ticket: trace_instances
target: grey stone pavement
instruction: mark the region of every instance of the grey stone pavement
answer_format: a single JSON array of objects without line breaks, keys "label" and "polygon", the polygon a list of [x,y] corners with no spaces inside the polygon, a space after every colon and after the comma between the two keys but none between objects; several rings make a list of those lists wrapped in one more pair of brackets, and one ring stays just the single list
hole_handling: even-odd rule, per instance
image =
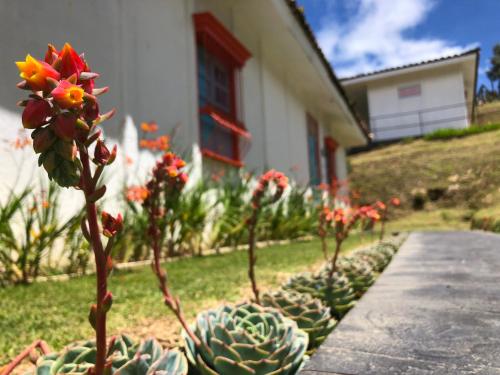
[{"label": "grey stone pavement", "polygon": [[306,366],[300,375],[354,374],[500,374],[500,236],[481,232],[427,232],[411,234],[391,263],[374,285],[342,321]]}]

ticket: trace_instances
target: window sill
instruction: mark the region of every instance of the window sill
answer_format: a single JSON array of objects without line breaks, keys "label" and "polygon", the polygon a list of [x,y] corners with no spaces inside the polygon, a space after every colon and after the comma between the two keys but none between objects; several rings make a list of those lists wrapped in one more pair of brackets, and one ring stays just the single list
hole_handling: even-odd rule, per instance
[{"label": "window sill", "polygon": [[251,137],[250,133],[246,130],[243,124],[230,120],[223,114],[210,105],[205,105],[199,110],[200,114],[204,114],[210,116],[218,125],[223,127],[245,138],[250,139]]},{"label": "window sill", "polygon": [[201,152],[203,156],[216,160],[220,162],[228,164],[234,167],[240,168],[244,166],[243,162],[239,160],[234,160],[228,157],[219,154],[215,152],[205,148],[202,148]]}]

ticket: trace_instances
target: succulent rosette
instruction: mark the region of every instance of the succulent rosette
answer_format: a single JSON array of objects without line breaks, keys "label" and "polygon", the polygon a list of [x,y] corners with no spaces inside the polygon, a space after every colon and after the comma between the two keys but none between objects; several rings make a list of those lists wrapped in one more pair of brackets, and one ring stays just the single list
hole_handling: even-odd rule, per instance
[{"label": "succulent rosette", "polygon": [[263,306],[275,308],[286,317],[290,318],[296,322],[299,328],[306,332],[309,336],[309,344],[308,349],[312,350],[318,347],[335,327],[337,322],[330,314],[330,308],[326,307],[319,299],[314,298],[310,295],[290,290],[281,290],[263,294],[261,302]]},{"label": "succulent rosette", "polygon": [[295,374],[301,366],[308,344],[308,334],[299,329],[294,321],[285,317],[276,310],[249,303],[244,303],[234,306],[223,306],[217,309],[203,312],[198,315],[192,330],[200,342],[197,346],[186,332],[182,332],[187,344],[187,357],[192,364],[202,375],[238,375]]},{"label": "succulent rosette", "polygon": [[392,259],[392,255],[382,246],[382,248],[378,245],[373,247],[365,249],[360,250],[355,253],[354,256],[369,263],[373,269],[375,271],[379,273],[382,272]]},{"label": "succulent rosette", "polygon": [[[343,272],[350,282],[357,296],[359,297],[366,292],[371,285],[375,282],[375,274],[373,269],[369,263],[362,259],[355,257],[341,257],[336,266],[339,271]],[[325,267],[324,271],[326,275],[328,267]]]},{"label": "succulent rosette", "polygon": [[[178,350],[164,350],[158,342],[152,339],[146,340],[140,343],[135,343],[128,336],[123,335],[110,339],[106,368],[109,374],[134,375],[148,375],[152,374],[177,375],[186,375],[188,371],[188,365],[185,356]],[[72,344],[61,352],[43,356],[38,359],[36,368],[32,374],[37,375],[51,375],[68,373],[75,374],[86,374],[95,367],[96,349],[94,340]]]},{"label": "succulent rosette", "polygon": [[316,274],[306,273],[297,275],[292,278],[282,287],[287,290],[294,290],[300,293],[306,293],[323,301],[331,310],[333,316],[337,319],[341,318],[355,305],[356,295],[348,278],[341,272],[337,271],[334,272],[331,285],[329,286],[328,277],[322,273]]}]

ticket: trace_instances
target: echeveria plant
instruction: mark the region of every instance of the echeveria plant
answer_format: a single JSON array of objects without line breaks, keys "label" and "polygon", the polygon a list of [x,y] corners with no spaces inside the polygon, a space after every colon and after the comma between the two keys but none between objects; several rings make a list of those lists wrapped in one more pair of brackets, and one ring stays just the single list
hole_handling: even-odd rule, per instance
[{"label": "echeveria plant", "polygon": [[299,329],[294,321],[281,315],[277,310],[263,307],[259,305],[246,303],[234,306],[223,306],[217,309],[200,313],[192,329],[199,343],[194,342],[189,334],[184,333],[187,345],[187,357],[202,375],[248,375],[295,374],[301,365],[308,346],[308,334]]}]

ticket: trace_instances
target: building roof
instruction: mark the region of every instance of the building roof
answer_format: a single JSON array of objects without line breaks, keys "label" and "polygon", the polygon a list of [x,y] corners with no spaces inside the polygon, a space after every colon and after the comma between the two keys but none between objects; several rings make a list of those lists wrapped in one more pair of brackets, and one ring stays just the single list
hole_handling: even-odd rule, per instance
[{"label": "building roof", "polygon": [[461,58],[465,56],[472,55],[478,55],[480,51],[480,48],[476,48],[463,52],[463,53],[450,56],[447,56],[435,59],[422,61],[420,62],[403,65],[401,66],[388,68],[367,73],[364,73],[349,77],[343,78],[339,81],[345,82],[351,80],[362,78],[395,71],[427,65],[445,61]]},{"label": "building roof", "polygon": [[321,49],[318,43],[311,27],[307,21],[302,7],[297,4],[296,0],[284,0],[289,7],[296,20],[297,20],[317,54],[319,58],[324,66],[331,81],[341,95],[360,129],[368,141],[370,139],[369,135],[369,131],[363,124],[359,116],[356,112],[339,80],[334,72],[333,68]]}]

